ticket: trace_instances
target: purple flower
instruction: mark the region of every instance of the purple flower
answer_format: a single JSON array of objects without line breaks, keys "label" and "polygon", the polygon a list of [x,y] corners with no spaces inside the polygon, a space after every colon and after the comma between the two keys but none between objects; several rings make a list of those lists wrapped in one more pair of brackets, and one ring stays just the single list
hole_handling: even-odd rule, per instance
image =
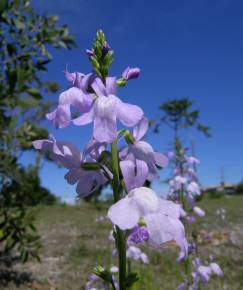
[{"label": "purple flower", "polygon": [[175,152],[171,151],[167,152],[167,156],[170,160],[171,159],[175,157]]},{"label": "purple flower", "polygon": [[144,263],[146,264],[150,262],[149,261],[147,255],[141,251],[142,250],[137,247],[133,245],[132,245],[130,246],[129,246],[126,252],[127,259],[128,258],[130,258],[136,261],[140,260]]},{"label": "purple flower", "polygon": [[188,192],[192,194],[199,195],[200,195],[201,191],[200,193],[200,189],[198,183],[197,183],[194,181],[193,181],[189,183],[187,187]]},{"label": "purple flower", "polygon": [[197,179],[197,175],[195,171],[191,168],[188,168],[187,171],[188,175],[194,180],[196,181]]},{"label": "purple flower", "polygon": [[147,164],[143,161],[139,160],[131,161],[133,160],[124,160],[120,162],[120,166],[123,176],[125,182],[126,188],[128,192],[135,188],[143,186],[146,179],[148,175],[148,168]]},{"label": "purple flower", "polygon": [[94,124],[93,136],[97,141],[111,143],[117,136],[117,128],[116,121],[117,119],[124,125],[128,127],[133,127],[142,119],[143,115],[143,111],[137,106],[122,102],[119,98],[115,96],[116,90],[116,79],[112,77],[106,77],[106,85],[104,85],[100,78],[96,78],[92,85],[92,87],[96,94],[97,98],[92,106],[88,112],[77,118],[73,120],[73,124],[81,126],[93,122]]},{"label": "purple flower", "polygon": [[127,67],[124,71],[122,75],[123,79],[127,80],[128,82],[128,80],[138,78],[140,74],[140,69],[138,68],[133,68]]},{"label": "purple flower", "polygon": [[198,159],[192,156],[185,156],[185,159],[189,165],[193,165],[201,163],[200,162]]},{"label": "purple flower", "polygon": [[200,207],[194,206],[193,208],[194,214],[195,212],[198,216],[202,217],[205,216],[205,211],[203,211]]},{"label": "purple flower", "polygon": [[123,230],[131,229],[138,225],[140,218],[143,218],[145,222],[149,236],[149,240],[156,245],[159,245],[174,240],[181,249],[181,256],[186,256],[188,248],[187,242],[185,238],[185,232],[184,227],[180,220],[180,205],[174,203],[169,201],[158,198],[156,194],[149,188],[142,187],[134,189],[126,196],[110,207],[108,214],[108,218],[116,225]]},{"label": "purple flower", "polygon": [[177,191],[177,190],[181,189],[182,185],[183,185],[187,182],[187,178],[186,178],[182,176],[178,175],[179,176],[175,176],[174,179],[170,180],[169,182],[170,186],[174,189],[173,190]]},{"label": "purple flower", "polygon": [[198,289],[197,287],[199,282],[200,282],[201,280],[202,284],[206,284],[210,279],[212,274],[215,274],[220,277],[224,274],[218,264],[214,263],[211,263],[207,266],[203,265],[200,259],[199,258],[195,258],[193,262],[194,268],[195,268],[195,272],[192,273],[193,280],[193,284],[194,288],[191,289]]},{"label": "purple flower", "polygon": [[52,121],[57,128],[64,128],[68,126],[72,118],[71,115],[71,111],[70,107],[72,106],[80,113],[84,113],[90,110],[91,106],[93,102],[93,98],[88,92],[87,94],[87,89],[93,79],[93,74],[84,75],[78,72],[74,73],[69,73],[66,69],[65,74],[68,81],[72,82],[72,87],[65,91],[60,94],[59,98],[59,102],[57,108],[53,111],[47,114],[46,116],[48,120]]},{"label": "purple flower", "polygon": [[177,290],[184,290],[188,289],[188,282],[186,281],[182,282],[176,289]]},{"label": "purple flower", "polygon": [[148,241],[149,237],[149,234],[146,228],[147,227],[141,226],[135,226],[132,230],[129,236],[129,242],[135,243],[136,244],[141,243],[145,241]]},{"label": "purple flower", "polygon": [[[124,161],[121,161],[121,168],[124,178],[126,185],[128,191],[135,187],[139,187],[143,185],[146,179],[150,181],[154,179],[159,178],[159,174],[157,166],[162,167],[167,166],[168,162],[168,158],[164,155],[158,152],[155,152],[150,144],[146,142],[141,140],[145,134],[148,128],[148,120],[144,117],[139,123],[133,130],[134,144],[131,144],[120,152],[120,158]],[[137,172],[136,179],[134,179],[135,175],[135,171]]]},{"label": "purple flower", "polygon": [[219,265],[218,264],[213,262],[213,263],[210,264],[210,266],[212,270],[213,273],[220,277],[223,276],[223,273]]},{"label": "purple flower", "polygon": [[[40,150],[47,151],[51,153],[50,157],[55,161],[61,164],[66,168],[70,170],[65,174],[65,178],[69,184],[76,184],[77,182],[76,191],[80,196],[86,196],[90,194],[94,191],[100,186],[106,183],[107,180],[101,170],[86,170],[81,167],[87,160],[87,156],[81,154],[79,150],[72,144],[68,142],[61,142],[54,140],[38,140],[33,142],[34,148]],[[89,163],[93,161],[92,159],[88,159]]]},{"label": "purple flower", "polygon": [[192,224],[196,222],[196,220],[195,216],[191,215],[189,215],[186,217],[188,222],[190,223],[188,224]]}]

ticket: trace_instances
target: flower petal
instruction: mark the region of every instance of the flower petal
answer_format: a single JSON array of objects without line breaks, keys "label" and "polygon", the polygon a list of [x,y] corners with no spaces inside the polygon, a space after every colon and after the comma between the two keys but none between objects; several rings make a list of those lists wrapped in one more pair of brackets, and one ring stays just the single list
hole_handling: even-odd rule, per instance
[{"label": "flower petal", "polygon": [[127,229],[131,229],[135,226],[136,226],[138,222],[140,217],[140,213],[139,211],[134,203],[133,199],[129,198],[130,197],[125,197],[116,203],[111,206],[108,212],[108,217],[111,221],[112,223],[116,225],[121,229],[123,230]]},{"label": "flower petal", "polygon": [[145,181],[148,174],[148,169],[147,165],[144,161],[138,160],[137,159],[135,164],[132,160],[125,160],[120,162],[120,165],[126,186],[128,192],[137,187],[139,187],[143,186]]},{"label": "flower petal", "polygon": [[169,241],[173,241],[174,240],[180,248],[184,256],[186,256],[188,251],[188,246],[187,242],[185,238],[185,232],[183,224],[177,219],[172,218],[168,216],[166,216],[161,213],[151,213],[153,214],[146,215],[144,218],[149,234],[151,241],[157,245],[159,245]]},{"label": "flower petal", "polygon": [[155,161],[156,165],[160,166],[158,167],[163,167],[163,168],[167,166],[168,164],[168,159],[164,154],[157,152],[153,152],[153,154]]},{"label": "flower petal", "polygon": [[32,142],[34,143],[32,143],[35,149],[39,150],[43,149],[41,150],[51,150],[53,147],[53,141],[51,140],[45,139],[41,139],[43,140],[36,140]]},{"label": "flower petal", "polygon": [[137,106],[122,102],[121,100],[117,98],[119,100],[117,104],[117,117],[124,126],[130,127],[135,126],[142,118],[144,113],[143,112],[141,108]]},{"label": "flower petal", "polygon": [[136,206],[140,213],[140,216],[145,216],[145,215],[150,213],[157,212],[159,209],[159,199],[156,194],[152,189],[145,187],[138,187],[140,188],[136,188],[131,191],[130,191],[128,196],[132,199],[133,199]]},{"label": "flower petal", "polygon": [[78,126],[86,125],[92,122],[94,118],[94,110],[93,106],[90,110],[79,117],[76,118],[72,120],[73,124],[77,125]]},{"label": "flower petal", "polygon": [[100,97],[99,96],[94,105],[94,116],[95,114],[94,123],[94,130],[93,135],[96,140],[100,142],[104,142],[111,143],[116,137],[117,132],[116,121],[116,112],[117,98],[111,95],[107,97],[104,96]]},{"label": "flower petal", "polygon": [[215,274],[220,277],[221,276],[223,276],[223,273],[220,267],[217,263],[211,263],[210,266],[214,274]]},{"label": "flower petal", "polygon": [[176,219],[179,219],[181,215],[181,205],[175,203],[169,200],[161,199],[160,200],[160,212],[164,214],[165,215],[169,216]]},{"label": "flower petal", "polygon": [[106,89],[101,79],[100,78],[96,78],[92,84],[93,85],[91,85],[93,89],[98,97],[105,96],[106,96]]},{"label": "flower petal", "polygon": [[107,77],[106,80],[106,93],[107,97],[109,95],[115,95],[116,93],[116,77]]},{"label": "flower petal", "polygon": [[112,143],[115,138],[116,138],[117,134],[117,132],[116,121],[111,119],[105,118],[95,117],[94,122],[94,128],[93,135],[96,140],[100,142],[103,142]]},{"label": "flower petal", "polygon": [[82,112],[87,112],[90,108],[93,101],[92,95],[84,93],[82,90],[76,87],[73,87],[69,89],[60,94],[59,101],[59,105],[67,104],[72,105],[79,111]]},{"label": "flower petal", "polygon": [[148,129],[148,119],[144,117],[143,117],[136,127],[133,130],[133,136],[137,142],[138,141],[141,140],[144,136]]}]

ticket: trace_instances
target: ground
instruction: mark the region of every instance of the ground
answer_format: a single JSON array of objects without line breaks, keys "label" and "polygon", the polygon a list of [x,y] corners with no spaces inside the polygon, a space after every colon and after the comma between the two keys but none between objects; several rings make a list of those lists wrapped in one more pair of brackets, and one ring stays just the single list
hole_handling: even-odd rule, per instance
[{"label": "ground", "polygon": [[[42,238],[43,247],[41,251],[41,263],[28,262],[25,266],[17,263],[12,269],[5,269],[0,275],[0,289],[11,290],[77,290],[84,289],[85,284],[92,269],[97,263],[104,265],[115,265],[116,258],[111,258],[113,243],[107,239],[111,228],[108,220],[96,222],[96,218],[104,217],[106,210],[105,206],[96,207],[92,205],[84,204],[76,207],[66,206],[43,207],[37,208],[37,226]],[[200,206],[206,210],[207,215],[200,222],[200,255],[208,260],[210,255],[220,264],[224,273],[223,278],[215,278],[205,289],[234,290],[243,289],[243,196],[234,196],[217,199],[207,199],[200,202]],[[174,245],[168,245],[158,251],[147,247],[143,250],[148,254],[150,261],[149,265],[145,265],[138,262],[132,262],[132,268],[138,271],[140,280],[132,290],[171,290],[176,288],[182,280],[180,272],[183,267],[176,262],[178,252]],[[225,220],[216,215],[216,210],[221,207],[226,210]]]}]

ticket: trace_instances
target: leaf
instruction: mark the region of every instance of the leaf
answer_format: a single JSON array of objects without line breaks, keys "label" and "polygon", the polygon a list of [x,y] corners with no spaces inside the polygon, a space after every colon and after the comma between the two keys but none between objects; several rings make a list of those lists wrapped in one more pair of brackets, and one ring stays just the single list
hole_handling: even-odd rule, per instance
[{"label": "leaf", "polygon": [[32,96],[36,98],[37,99],[41,99],[42,97],[38,90],[35,88],[28,88],[26,91]]},{"label": "leaf", "polygon": [[29,257],[29,252],[25,249],[24,248],[21,252],[21,261],[22,263],[26,263]]},{"label": "leaf", "polygon": [[23,22],[17,18],[14,18],[13,21],[14,25],[20,30],[24,30],[25,29],[25,25],[24,22]]},{"label": "leaf", "polygon": [[30,108],[34,108],[38,106],[39,105],[39,101],[35,98],[31,96],[24,98],[19,100],[19,106],[24,110],[26,110]]},{"label": "leaf", "polygon": [[139,280],[139,278],[137,274],[138,273],[129,273],[126,278],[126,287],[129,288],[135,283]]}]

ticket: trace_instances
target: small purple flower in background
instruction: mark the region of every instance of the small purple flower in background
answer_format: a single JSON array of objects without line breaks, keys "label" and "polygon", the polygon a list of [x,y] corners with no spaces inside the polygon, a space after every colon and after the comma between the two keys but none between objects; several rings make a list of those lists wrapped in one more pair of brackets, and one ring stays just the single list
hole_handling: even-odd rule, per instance
[{"label": "small purple flower in background", "polygon": [[105,217],[103,216],[99,216],[95,218],[95,222],[100,223],[104,221],[105,219]]},{"label": "small purple flower in background", "polygon": [[175,176],[171,181],[170,179],[169,184],[172,188],[172,190],[176,191],[180,189],[181,189],[182,185],[186,184],[187,180],[188,179],[182,176],[178,175],[179,176]]},{"label": "small purple flower in background", "polygon": [[[176,289],[177,290],[187,290],[188,288],[188,284],[189,286],[188,281],[185,281],[181,283]],[[192,290],[194,289],[189,289]]]},{"label": "small purple flower in background", "polygon": [[138,68],[133,68],[127,67],[124,71],[122,75],[123,79],[125,79],[127,81],[133,79],[138,78],[140,74],[140,69]]},{"label": "small purple flower in background", "polygon": [[200,195],[201,193],[198,183],[197,183],[194,181],[193,181],[189,183],[187,187],[188,192],[195,195]]},{"label": "small purple flower in background", "polygon": [[196,158],[192,156],[185,156],[185,159],[189,165],[195,165],[200,163],[200,161]]},{"label": "small purple flower in background", "polygon": [[134,259],[132,260],[138,261],[140,260],[141,261],[145,264],[148,264],[149,262],[149,260],[146,254],[141,251],[141,249],[133,245],[130,245],[127,250],[126,252],[126,256],[129,258]]},{"label": "small purple flower in background", "polygon": [[106,77],[106,85],[98,78],[92,83],[92,87],[95,92],[97,97],[89,111],[81,116],[73,120],[73,124],[80,126],[88,124],[92,122],[94,123],[93,136],[97,141],[111,143],[117,136],[117,119],[124,125],[128,127],[133,127],[141,120],[143,116],[143,112],[141,108],[137,106],[122,102],[119,98],[115,96],[116,92],[116,78],[112,77]]},{"label": "small purple flower in background", "polygon": [[197,215],[201,217],[205,216],[205,211],[203,211],[200,207],[194,206],[193,208],[193,212],[197,214]]},{"label": "small purple flower in background", "polygon": [[208,266],[203,265],[200,259],[199,258],[195,258],[193,261],[193,265],[196,271],[192,272],[193,283],[191,289],[198,289],[198,285],[200,282],[204,285],[209,282],[210,279],[212,274],[214,274],[220,277],[224,274],[218,264],[214,263],[214,262],[209,264]]},{"label": "small purple flower in background", "polygon": [[220,217],[220,219],[225,220],[226,212],[224,208],[218,208],[216,211],[216,215]]},{"label": "small purple flower in background", "polygon": [[38,140],[33,142],[34,148],[40,150],[47,151],[51,153],[50,157],[55,161],[62,164],[66,168],[70,171],[66,173],[65,178],[69,184],[73,184],[77,183],[76,189],[77,193],[81,196],[86,196],[90,194],[96,190],[99,186],[104,184],[108,181],[101,170],[86,170],[81,167],[87,160],[91,162],[94,160],[86,158],[88,157],[82,154],[81,154],[79,150],[72,144],[68,142],[61,142],[54,140]]},{"label": "small purple flower in background", "polygon": [[119,269],[118,268],[117,266],[111,266],[110,268],[110,272],[113,273],[117,273]]},{"label": "small purple flower in background", "polygon": [[171,159],[175,157],[175,153],[173,151],[169,151],[168,153],[167,151],[167,156],[170,160]]}]

